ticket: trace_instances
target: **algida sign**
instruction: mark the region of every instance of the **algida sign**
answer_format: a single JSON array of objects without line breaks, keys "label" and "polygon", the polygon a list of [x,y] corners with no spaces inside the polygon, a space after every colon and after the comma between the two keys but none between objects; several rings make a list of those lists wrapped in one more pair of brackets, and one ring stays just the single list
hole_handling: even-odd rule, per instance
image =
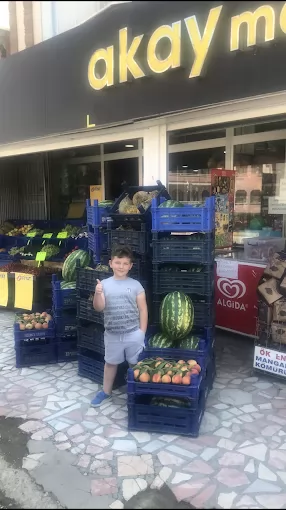
[{"label": "algida sign", "polygon": [[[182,30],[186,28],[189,42],[193,49],[194,59],[190,67],[189,78],[194,78],[201,75],[212,41],[215,31],[219,30],[219,22],[223,8],[223,4],[210,9],[205,26],[202,30],[199,26],[195,15],[186,18],[182,21],[176,21],[169,25],[159,26],[151,35],[147,45],[147,53],[146,58],[148,71],[158,74],[164,73],[169,70],[181,67],[182,57],[181,38]],[[88,67],[88,79],[91,87],[98,91],[106,87],[110,87],[118,83],[127,82],[129,75],[135,79],[144,78],[147,74],[142,68],[142,64],[136,60],[136,54],[145,35],[138,35],[132,39],[131,44],[128,45],[128,27],[119,30],[119,59],[118,76],[115,76],[114,55],[114,45],[99,49],[94,52],[90,59]],[[234,51],[275,39],[275,11],[270,5],[263,5],[252,11],[246,11],[230,18],[230,32],[229,51]],[[160,58],[157,52],[159,43],[164,37],[170,41],[170,52],[164,59]],[[257,42],[257,23],[262,17],[265,21],[265,30],[263,40]],[[286,34],[286,4],[284,4],[280,13],[279,22],[282,32]],[[245,24],[247,28],[247,36],[246,41],[242,41],[240,27]],[[104,61],[104,73],[99,74],[99,61]]]}]

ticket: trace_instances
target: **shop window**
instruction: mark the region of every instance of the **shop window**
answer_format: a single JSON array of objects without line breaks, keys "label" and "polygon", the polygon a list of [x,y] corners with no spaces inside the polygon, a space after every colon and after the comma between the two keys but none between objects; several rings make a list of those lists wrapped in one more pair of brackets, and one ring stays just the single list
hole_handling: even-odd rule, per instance
[{"label": "shop window", "polygon": [[259,235],[277,236],[278,237],[282,235],[282,215],[270,214],[269,207],[269,197],[274,197],[280,194],[280,179],[284,179],[285,171],[285,139],[275,141],[240,145],[234,145],[234,170],[236,171],[235,182],[234,236],[234,243],[242,244],[244,237],[255,237]]},{"label": "shop window", "polygon": [[225,147],[220,148],[214,148],[192,151],[180,152],[169,154],[168,189],[172,199],[188,202],[203,202],[211,193],[211,168],[225,168]]},{"label": "shop window", "polygon": [[250,194],[250,204],[260,204],[261,202],[261,190],[252,190]]},{"label": "shop window", "polygon": [[242,190],[237,190],[235,194],[235,203],[238,204],[245,204],[247,200],[247,195],[246,191]]},{"label": "shop window", "polygon": [[260,122],[259,121],[255,124],[249,123],[234,127],[234,135],[241,135],[253,133],[259,133],[277,130],[286,129],[286,118],[278,118],[274,121],[273,118],[268,122],[264,120]]},{"label": "shop window", "polygon": [[137,139],[134,139],[130,140],[126,140],[107,143],[104,144],[104,154],[118,153],[122,152],[138,150],[138,141]]},{"label": "shop window", "polygon": [[169,145],[173,145],[192,142],[204,140],[215,139],[222,138],[226,136],[226,131],[224,127],[222,128],[215,127],[212,129],[208,127],[208,129],[186,129],[174,131],[169,134]]}]

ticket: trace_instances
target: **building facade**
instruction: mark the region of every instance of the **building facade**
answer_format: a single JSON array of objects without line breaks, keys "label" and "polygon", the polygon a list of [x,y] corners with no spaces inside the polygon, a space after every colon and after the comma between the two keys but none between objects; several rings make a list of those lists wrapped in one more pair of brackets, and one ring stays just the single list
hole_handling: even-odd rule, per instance
[{"label": "building facade", "polygon": [[14,53],[30,47],[73,28],[84,22],[91,17],[98,13],[103,9],[114,3],[125,3],[123,2],[115,2],[103,0],[99,1],[70,1],[66,2],[62,1],[20,1],[9,1],[10,35],[11,52]]}]

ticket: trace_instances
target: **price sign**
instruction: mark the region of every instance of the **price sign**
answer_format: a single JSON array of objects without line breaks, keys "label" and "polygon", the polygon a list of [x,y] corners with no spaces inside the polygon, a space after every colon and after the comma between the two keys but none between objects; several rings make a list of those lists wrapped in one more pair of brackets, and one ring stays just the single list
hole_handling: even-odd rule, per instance
[{"label": "price sign", "polygon": [[60,232],[59,234],[58,232],[57,238],[60,239],[66,239],[68,235],[68,233],[66,232]]},{"label": "price sign", "polygon": [[28,237],[35,237],[36,236],[36,232],[29,232],[25,235]]},{"label": "price sign", "polygon": [[46,257],[46,252],[37,252],[36,257],[36,261],[40,262],[45,261]]},{"label": "price sign", "polygon": [[45,238],[49,238],[47,239],[52,238],[53,234],[54,233],[45,233],[45,235],[44,233],[42,237]]}]

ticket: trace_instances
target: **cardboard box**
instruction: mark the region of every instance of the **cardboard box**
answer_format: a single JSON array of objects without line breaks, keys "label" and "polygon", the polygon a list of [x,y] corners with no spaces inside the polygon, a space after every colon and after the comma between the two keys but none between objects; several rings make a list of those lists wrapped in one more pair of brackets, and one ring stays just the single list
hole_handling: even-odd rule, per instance
[{"label": "cardboard box", "polygon": [[284,324],[273,322],[272,325],[272,340],[274,343],[285,344],[286,346],[286,324]]}]

